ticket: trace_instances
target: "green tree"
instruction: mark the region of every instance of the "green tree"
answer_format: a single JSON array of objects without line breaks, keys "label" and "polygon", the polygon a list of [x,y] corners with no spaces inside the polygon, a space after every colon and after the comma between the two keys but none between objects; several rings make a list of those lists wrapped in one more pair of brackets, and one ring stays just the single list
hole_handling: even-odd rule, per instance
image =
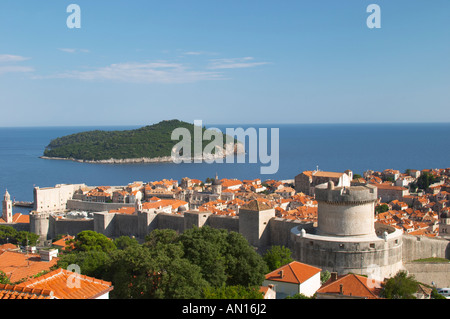
[{"label": "green tree", "polygon": [[152,247],[159,243],[164,244],[168,244],[177,242],[179,237],[176,231],[175,230],[167,229],[155,229],[145,237],[145,245]]},{"label": "green tree", "polygon": [[207,285],[207,282],[202,278],[200,268],[192,263],[176,254],[171,256],[165,248],[177,246],[174,244],[169,244],[157,243],[153,249],[142,245],[130,246],[123,250],[117,250],[113,252],[111,262],[107,271],[107,278],[113,282],[115,288],[112,294],[112,298],[127,299],[147,299],[151,298],[172,299],[188,299],[200,298],[203,290]]},{"label": "green tree", "polygon": [[237,285],[248,286],[260,286],[267,271],[267,266],[262,258],[241,234],[221,229],[215,229],[208,226],[200,228],[193,228],[188,230],[181,235],[179,239],[183,246],[184,253],[184,257],[201,268],[203,276],[212,286],[219,287],[224,284],[233,286]]},{"label": "green tree", "polygon": [[110,252],[116,249],[116,247],[113,241],[104,235],[96,232],[88,230],[89,231],[82,231],[72,240],[74,245],[73,251],[97,251]]},{"label": "green tree", "polygon": [[200,267],[203,276],[213,287],[218,287],[224,284],[227,280],[226,265],[226,261],[224,255],[225,249],[227,244],[226,239],[227,235],[225,230],[219,230],[208,227],[197,228],[193,228],[189,229],[180,236],[180,242],[183,246],[184,256],[193,263]]},{"label": "green tree", "polygon": [[415,299],[414,294],[417,292],[418,284],[413,275],[408,275],[407,271],[399,271],[395,276],[387,280],[382,287],[381,296],[388,299]]},{"label": "green tree", "polygon": [[13,227],[9,226],[0,225],[0,244],[12,243],[15,244],[17,243],[16,238],[18,234],[18,233]]},{"label": "green tree", "polygon": [[263,259],[248,242],[243,235],[236,232],[229,232],[227,236],[227,243],[225,253],[224,253],[226,261],[228,278],[226,283],[229,285],[256,286],[260,286],[265,278],[265,274],[269,272],[266,264]]},{"label": "green tree", "polygon": [[128,236],[122,236],[120,237],[115,239],[114,242],[114,243],[118,250],[119,249],[125,249],[130,246],[132,246],[139,245],[138,241],[134,238],[132,238]]},{"label": "green tree", "polygon": [[39,235],[37,235],[37,234],[25,231],[19,231],[17,234],[16,238],[17,244],[25,246],[36,246],[39,241]]},{"label": "green tree", "polygon": [[435,177],[435,176],[428,172],[423,172],[417,180],[417,187],[420,189],[425,190],[432,184],[438,181],[439,179]]},{"label": "green tree", "polygon": [[1,225],[0,228],[0,244],[12,243],[13,244],[27,246],[27,245],[34,246],[38,243],[39,236],[33,233],[25,231],[18,231],[11,226],[7,226]]},{"label": "green tree", "polygon": [[0,284],[10,284],[9,278],[8,277],[4,272],[0,270]]},{"label": "green tree", "polygon": [[117,250],[112,253],[111,260],[105,273],[105,277],[114,284],[114,289],[111,293],[111,298],[124,299],[132,299],[155,298],[155,292],[158,287],[159,281],[159,276],[156,264],[151,257],[149,249],[140,245],[136,246],[130,246],[122,250]]},{"label": "green tree", "polygon": [[281,267],[293,261],[292,257],[291,259],[292,252],[290,249],[284,246],[272,246],[263,256],[263,258],[267,265],[269,271],[272,271]]},{"label": "green tree", "polygon": [[330,278],[331,277],[331,273],[327,270],[323,271],[322,271],[320,275],[320,279],[321,283],[322,284],[326,283]]},{"label": "green tree", "polygon": [[246,287],[238,285],[239,286],[229,286],[223,285],[219,287],[207,287],[203,292],[203,297],[206,299],[263,299],[263,294],[259,291],[259,287]]},{"label": "green tree", "polygon": [[377,214],[382,213],[389,211],[389,207],[388,205],[384,203],[385,204],[378,205],[375,207],[375,211]]},{"label": "green tree", "polygon": [[446,297],[438,293],[436,288],[433,288],[431,294],[431,298],[434,299],[446,299]]},{"label": "green tree", "polygon": [[108,268],[111,259],[110,254],[102,251],[89,250],[91,251],[76,251],[65,253],[61,255],[57,264],[57,268],[68,269],[69,265],[76,265],[80,267],[81,274],[100,279],[105,279],[105,272]]}]

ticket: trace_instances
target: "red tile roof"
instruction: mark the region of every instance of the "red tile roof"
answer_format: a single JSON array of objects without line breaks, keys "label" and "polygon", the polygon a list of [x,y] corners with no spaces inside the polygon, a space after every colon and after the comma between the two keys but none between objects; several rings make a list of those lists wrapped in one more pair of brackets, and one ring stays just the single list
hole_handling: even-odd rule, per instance
[{"label": "red tile roof", "polygon": [[[321,287],[316,293],[338,295],[367,298],[370,299],[378,299],[379,292],[381,287],[379,282],[375,282],[370,279],[369,278],[353,274],[349,274],[341,277],[335,280],[330,280]],[[340,292],[342,287],[342,293]]]},{"label": "red tile roof", "polygon": [[[68,235],[52,243],[52,245],[62,247],[62,250],[66,250],[68,248],[67,246],[68,244],[66,242],[75,238],[76,237],[72,236]],[[73,248],[75,246],[72,244],[69,246]]]},{"label": "red tile roof", "polygon": [[48,290],[31,288],[27,288],[19,285],[10,285],[0,284],[0,299],[53,299],[53,292]]},{"label": "red tile roof", "polygon": [[40,255],[36,254],[29,254],[20,252],[6,251],[0,254],[0,270],[4,272],[9,278],[10,282],[14,283],[20,281],[20,280],[29,278],[38,274],[44,271],[47,271],[56,264],[59,258],[53,258],[50,262],[45,261],[41,261]]},{"label": "red tile roof", "polygon": [[23,283],[22,285],[28,288],[35,288],[53,291],[55,299],[94,299],[109,292],[113,289],[112,283],[72,272],[60,268],[47,274]]},{"label": "red tile roof", "polygon": [[315,267],[310,265],[305,264],[295,261],[292,262],[277,269],[265,275],[265,279],[267,280],[299,284],[303,283],[307,280],[321,271],[321,269]]}]

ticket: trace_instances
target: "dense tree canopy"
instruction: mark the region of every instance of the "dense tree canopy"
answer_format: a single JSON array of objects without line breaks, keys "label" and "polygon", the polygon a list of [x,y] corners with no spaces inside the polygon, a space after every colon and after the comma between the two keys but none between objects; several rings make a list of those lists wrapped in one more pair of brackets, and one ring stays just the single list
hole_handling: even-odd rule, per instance
[{"label": "dense tree canopy", "polygon": [[74,240],[74,249],[61,255],[57,266],[65,268],[74,264],[79,266],[82,274],[113,282],[114,288],[110,297],[124,299],[153,298],[173,299],[178,298],[213,298],[220,296],[247,298],[258,298],[262,295],[257,291],[262,282],[267,271],[266,263],[241,234],[211,228],[207,226],[200,228],[192,228],[180,235],[170,229],[156,229],[146,236],[144,243],[140,244],[134,239],[121,236],[113,241],[93,231],[84,231],[78,234]]},{"label": "dense tree canopy", "polygon": [[8,226],[0,225],[0,244],[4,244],[8,243],[25,246],[36,246],[39,240],[39,236],[33,233],[25,231],[18,231],[12,227]]},{"label": "dense tree canopy", "polygon": [[269,269],[269,271],[272,271],[281,267],[293,261],[291,257],[292,253],[290,249],[286,247],[282,246],[272,246],[264,255],[263,257]]},{"label": "dense tree canopy", "polygon": [[418,286],[418,282],[415,280],[414,276],[410,275],[405,271],[399,271],[395,276],[388,279],[384,284],[382,288],[381,296],[388,299],[415,299],[414,295],[417,291]]},{"label": "dense tree canopy", "polygon": [[[170,120],[133,130],[115,131],[102,131],[98,130],[78,133],[58,138],[51,141],[44,151],[44,156],[56,158],[67,158],[83,160],[106,160],[110,159],[153,158],[170,156],[173,148],[178,141],[172,140],[172,132],[177,128],[187,128],[191,134],[192,151],[194,151],[194,125],[189,123],[177,120]],[[212,141],[202,141],[204,146]],[[226,136],[222,135],[224,144],[226,141]],[[207,128],[202,128],[203,133]]]}]

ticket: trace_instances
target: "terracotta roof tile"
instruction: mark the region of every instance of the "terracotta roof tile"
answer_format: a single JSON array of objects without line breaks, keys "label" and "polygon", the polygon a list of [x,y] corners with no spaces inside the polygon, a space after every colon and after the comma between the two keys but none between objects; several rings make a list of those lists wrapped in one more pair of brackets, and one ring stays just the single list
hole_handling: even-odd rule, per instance
[{"label": "terracotta roof tile", "polygon": [[[381,288],[380,283],[371,280],[366,277],[361,276],[353,274],[349,274],[341,277],[334,281],[330,280],[321,287],[316,293],[332,294],[336,295],[340,294],[348,296],[359,297],[371,299],[377,299]],[[341,291],[341,286],[342,288],[342,294]]]},{"label": "terracotta roof tile", "polygon": [[4,272],[12,283],[37,275],[43,271],[47,271],[56,264],[59,258],[53,258],[50,262],[45,261],[41,261],[40,255],[36,254],[28,254],[20,252],[6,251],[0,255],[0,270]]},{"label": "terracotta roof tile", "polygon": [[321,269],[315,267],[310,265],[305,264],[295,261],[292,262],[277,269],[265,275],[265,279],[267,280],[285,282],[291,283],[300,284],[304,282],[313,276],[321,271]]},{"label": "terracotta roof tile", "polygon": [[10,285],[0,284],[0,299],[53,299],[53,292],[48,290],[40,289],[28,288],[23,286],[17,285]]},{"label": "terracotta roof tile", "polygon": [[[23,283],[22,285],[28,288],[33,288],[44,289],[53,291],[55,299],[94,299],[114,289],[111,283],[91,277],[74,273],[61,268],[60,268],[47,274]],[[77,278],[79,284],[77,288]]]}]

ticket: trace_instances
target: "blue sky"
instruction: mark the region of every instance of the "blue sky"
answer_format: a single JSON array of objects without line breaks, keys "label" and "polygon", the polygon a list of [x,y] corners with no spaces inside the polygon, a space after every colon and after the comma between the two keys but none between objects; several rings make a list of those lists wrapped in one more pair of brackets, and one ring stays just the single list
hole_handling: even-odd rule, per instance
[{"label": "blue sky", "polygon": [[[0,8],[0,126],[137,125],[144,125],[175,118],[192,122],[197,119],[207,124],[418,122],[450,122],[450,81],[450,0],[388,1],[343,0],[339,1],[211,0],[158,1],[88,0],[1,0]],[[66,24],[67,8],[73,2],[81,7],[81,29],[69,29]],[[373,2],[381,7],[381,29],[368,29],[366,7]]]}]

